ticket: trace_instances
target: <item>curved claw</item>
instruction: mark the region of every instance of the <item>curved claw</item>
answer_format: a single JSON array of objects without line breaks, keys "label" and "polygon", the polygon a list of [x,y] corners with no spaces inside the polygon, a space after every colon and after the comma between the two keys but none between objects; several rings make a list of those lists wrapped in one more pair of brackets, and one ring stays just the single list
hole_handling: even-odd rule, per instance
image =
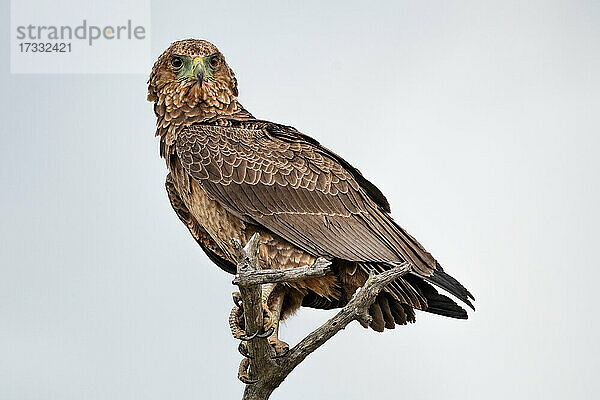
[{"label": "curved claw", "polygon": [[247,384],[248,385],[257,383],[259,380],[257,379],[253,380],[248,377],[245,375],[242,375],[238,376],[238,379],[245,384]]},{"label": "curved claw", "polygon": [[250,361],[248,358],[244,358],[241,362],[238,371],[238,379],[244,383],[248,385],[249,384],[253,384],[258,382],[258,380],[254,380],[250,379],[248,372],[248,369],[250,365]]},{"label": "curved claw", "polygon": [[248,336],[249,335],[244,335],[239,338],[239,340],[245,341],[249,341],[253,339],[258,336],[258,332],[253,334]]},{"label": "curved claw", "polygon": [[264,332],[259,334],[260,333],[255,334],[254,336],[261,338],[267,338],[271,336],[274,333],[275,329],[274,327],[270,327],[267,331]]},{"label": "curved claw", "polygon": [[289,352],[290,350],[289,346],[288,348],[287,346],[281,354],[276,354],[276,355],[271,357],[271,359],[276,359],[285,357]]},{"label": "curved claw", "polygon": [[273,326],[266,331],[262,333],[257,332],[251,335],[245,335],[239,338],[241,340],[245,341],[249,341],[257,337],[262,338],[267,338],[273,334],[275,330]]},{"label": "curved claw", "polygon": [[241,355],[249,359],[253,359],[254,357],[249,354],[247,347],[243,345],[243,342],[239,342],[241,343],[238,346],[238,350]]}]

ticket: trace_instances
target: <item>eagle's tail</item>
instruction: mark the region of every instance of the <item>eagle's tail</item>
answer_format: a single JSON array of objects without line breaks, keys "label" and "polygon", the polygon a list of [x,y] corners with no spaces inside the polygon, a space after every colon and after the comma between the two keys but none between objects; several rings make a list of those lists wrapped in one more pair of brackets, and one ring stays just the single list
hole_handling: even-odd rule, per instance
[{"label": "eagle's tail", "polygon": [[[444,272],[440,266],[430,278],[415,274],[408,274],[395,280],[382,292],[378,296],[375,302],[370,308],[369,313],[373,319],[370,327],[377,331],[382,331],[386,328],[391,330],[395,324],[404,324],[415,321],[414,309],[453,318],[468,319],[467,311],[449,297],[439,293],[433,285],[438,286],[456,297],[474,309],[470,299],[474,299],[469,291],[455,279]],[[365,271],[381,272],[393,266],[375,263],[360,264]]]}]

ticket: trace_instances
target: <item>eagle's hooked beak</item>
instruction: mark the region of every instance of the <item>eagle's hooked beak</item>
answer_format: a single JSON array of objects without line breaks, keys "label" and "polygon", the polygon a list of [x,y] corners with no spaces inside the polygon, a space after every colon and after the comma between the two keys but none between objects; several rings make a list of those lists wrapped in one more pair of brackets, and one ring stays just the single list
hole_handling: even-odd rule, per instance
[{"label": "eagle's hooked beak", "polygon": [[196,57],[193,61],[192,67],[193,73],[193,75],[198,81],[201,88],[204,79],[205,73],[205,68],[204,61],[202,57]]}]

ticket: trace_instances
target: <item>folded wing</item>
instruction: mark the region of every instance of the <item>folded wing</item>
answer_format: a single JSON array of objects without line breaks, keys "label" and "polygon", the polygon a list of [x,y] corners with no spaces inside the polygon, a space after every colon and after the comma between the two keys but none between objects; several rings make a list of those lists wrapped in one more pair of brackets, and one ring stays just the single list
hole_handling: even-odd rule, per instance
[{"label": "folded wing", "polygon": [[412,264],[415,272],[425,276],[432,276],[436,266],[435,260],[419,243],[394,222],[385,209],[387,203],[373,198],[379,191],[354,169],[345,168],[340,158],[315,142],[287,127],[266,123],[262,129],[248,129],[229,127],[194,125],[183,130],[178,136],[176,151],[185,169],[195,179],[224,207],[242,219],[263,226],[307,252],[315,255],[339,258],[352,261],[393,263],[407,260]]}]

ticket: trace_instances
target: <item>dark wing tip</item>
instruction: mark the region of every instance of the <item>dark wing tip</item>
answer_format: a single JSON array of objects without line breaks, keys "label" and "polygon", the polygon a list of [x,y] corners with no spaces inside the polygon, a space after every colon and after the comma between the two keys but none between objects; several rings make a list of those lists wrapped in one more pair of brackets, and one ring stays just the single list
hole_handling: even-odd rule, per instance
[{"label": "dark wing tip", "polygon": [[417,288],[427,302],[427,306],[424,311],[431,313],[458,319],[468,319],[468,314],[466,310],[457,304],[454,300],[449,297],[439,293],[434,287],[425,281],[423,277],[416,275],[409,275],[404,278],[410,282],[413,287]]},{"label": "dark wing tip", "polygon": [[437,263],[435,271],[433,275],[426,277],[422,277],[426,280],[445,290],[453,295],[469,306],[471,309],[475,310],[475,308],[471,301],[475,299],[468,289],[467,289],[453,277],[446,273],[441,266]]}]

